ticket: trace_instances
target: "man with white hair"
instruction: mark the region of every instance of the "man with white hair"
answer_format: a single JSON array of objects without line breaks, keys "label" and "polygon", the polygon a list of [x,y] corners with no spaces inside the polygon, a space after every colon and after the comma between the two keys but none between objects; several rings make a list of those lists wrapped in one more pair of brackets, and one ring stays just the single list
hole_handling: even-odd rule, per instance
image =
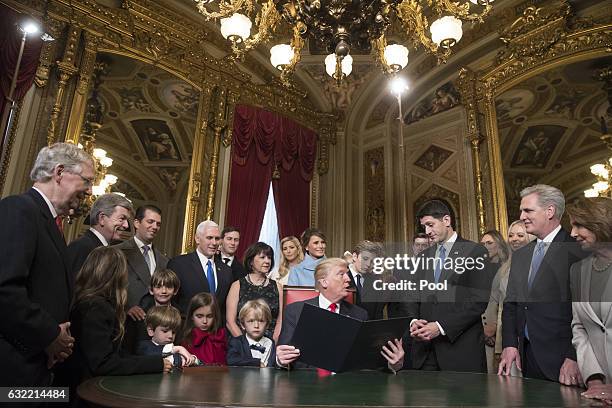
[{"label": "man with white hair", "polygon": [[572,309],[569,274],[570,266],[586,255],[578,250],[575,241],[560,223],[565,207],[565,199],[563,193],[555,187],[541,184],[525,188],[521,191],[520,218],[524,223],[527,232],[536,236],[536,240],[517,250],[513,254],[502,318],[502,337],[503,349],[498,374],[509,375],[512,364],[516,364],[525,377],[546,379],[568,385],[579,385],[583,382],[576,361],[576,351],[572,344]]},{"label": "man with white hair", "polygon": [[0,354],[4,360],[6,369],[0,371],[0,383],[4,386],[50,386],[53,378],[51,368],[58,362],[62,361],[72,353],[74,339],[70,334],[69,311],[72,294],[66,244],[63,236],[62,218],[80,206],[83,199],[90,195],[95,176],[93,158],[74,144],[58,143],[40,150],[30,175],[34,183],[32,188],[23,194],[8,197],[0,201],[0,300]]},{"label": "man with white hair", "polygon": [[[287,367],[292,363],[297,368],[304,368],[305,364],[300,362],[300,350],[290,344],[298,321],[305,303],[359,320],[368,320],[368,315],[367,311],[344,300],[349,293],[350,279],[348,272],[348,265],[345,260],[338,258],[329,258],[319,263],[315,269],[315,289],[320,293],[317,297],[287,305],[283,313],[282,329],[276,350],[277,364],[282,367]],[[402,368],[404,361],[404,351],[401,340],[395,339],[382,347],[381,352],[388,363],[388,368],[395,372]]]},{"label": "man with white hair", "polygon": [[215,295],[221,309],[221,317],[225,318],[225,308],[226,298],[233,280],[231,268],[225,264],[219,259],[215,260],[215,255],[219,246],[220,236],[219,226],[211,220],[207,220],[200,223],[197,227],[195,237],[197,248],[193,252],[175,257],[169,261],[167,267],[177,274],[181,283],[178,298],[178,302],[182,312],[186,311],[191,298],[198,293],[207,292]]}]

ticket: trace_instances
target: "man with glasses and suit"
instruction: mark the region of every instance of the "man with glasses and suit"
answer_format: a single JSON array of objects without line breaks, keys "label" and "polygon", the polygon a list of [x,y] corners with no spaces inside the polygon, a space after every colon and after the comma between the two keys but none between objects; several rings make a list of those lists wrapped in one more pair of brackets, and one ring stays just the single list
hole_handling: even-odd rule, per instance
[{"label": "man with glasses and suit", "polygon": [[51,386],[53,378],[52,368],[72,353],[74,339],[70,334],[69,312],[73,289],[71,285],[67,249],[63,234],[62,217],[79,208],[83,200],[90,194],[95,175],[93,158],[75,145],[66,143],[57,143],[40,150],[30,175],[34,183],[32,188],[23,194],[8,197],[0,201],[0,258],[2,262],[0,269],[0,352],[6,369],[0,371],[0,383],[4,386]]}]

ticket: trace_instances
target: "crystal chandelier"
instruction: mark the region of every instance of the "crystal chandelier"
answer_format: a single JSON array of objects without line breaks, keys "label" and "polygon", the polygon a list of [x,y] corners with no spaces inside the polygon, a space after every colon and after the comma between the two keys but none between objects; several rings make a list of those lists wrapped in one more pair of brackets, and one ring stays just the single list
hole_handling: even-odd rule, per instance
[{"label": "crystal chandelier", "polygon": [[[603,90],[606,91],[608,104],[605,115],[600,118],[602,135],[599,137],[611,153],[612,151],[612,135],[609,128],[609,121],[612,116],[612,67],[607,67],[597,71],[592,78],[604,82]],[[591,173],[597,177],[597,182],[592,185],[592,188],[584,191],[585,197],[607,197],[612,198],[612,188],[611,184],[612,168],[612,155],[606,162],[596,164],[590,167]]]},{"label": "crystal chandelier", "polygon": [[103,149],[99,148],[93,148],[93,156],[96,161],[96,178],[95,183],[92,187],[92,196],[97,197],[109,192],[112,185],[114,185],[118,180],[117,176],[107,173],[109,168],[112,166],[113,160],[111,157],[107,156],[107,152]]},{"label": "crystal chandelier", "polygon": [[[351,51],[373,52],[375,59],[385,73],[396,73],[408,64],[408,48],[400,44],[387,44],[387,31],[394,20],[398,21],[414,46],[421,46],[438,57],[438,63],[446,62],[451,53],[451,49],[462,37],[462,21],[480,22],[490,13],[492,0],[300,0],[194,0],[198,10],[208,20],[220,20],[222,36],[230,41],[234,55],[239,58],[259,44],[270,42],[272,36],[283,21],[292,30],[292,41],[288,44],[277,44],[270,48],[270,63],[281,71],[281,78],[285,84],[299,61],[305,40],[310,39],[330,53],[325,59],[326,72],[339,82],[351,73],[352,67]],[[428,6],[428,13],[439,17],[430,25],[423,8]],[[250,32],[254,24],[256,30]]]},{"label": "crystal chandelier", "polygon": [[[611,178],[612,174],[612,155],[607,162],[595,164],[590,167],[591,173],[597,177],[597,181],[592,186],[592,188],[584,191],[585,197],[607,197],[612,198]],[[612,150],[612,134],[604,134],[601,138],[603,142],[607,145],[608,149]]]}]

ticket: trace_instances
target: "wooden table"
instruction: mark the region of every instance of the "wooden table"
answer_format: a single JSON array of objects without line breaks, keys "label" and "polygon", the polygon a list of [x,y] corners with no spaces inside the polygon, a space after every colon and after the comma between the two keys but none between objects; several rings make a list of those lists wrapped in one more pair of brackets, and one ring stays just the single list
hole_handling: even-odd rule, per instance
[{"label": "wooden table", "polygon": [[397,375],[376,371],[361,371],[344,373],[325,377],[318,377],[316,371],[306,370],[285,371],[272,368],[267,369],[230,367],[195,367],[169,374],[157,374],[120,377],[101,377],[90,379],[79,386],[78,393],[82,398],[100,406],[128,408],[148,407],[239,406],[262,407],[266,406],[283,407],[295,406],[302,407],[433,407],[465,406],[476,407],[568,407],[589,406],[589,401],[580,397],[580,388],[566,387],[554,382],[469,373],[443,372],[402,371]]}]

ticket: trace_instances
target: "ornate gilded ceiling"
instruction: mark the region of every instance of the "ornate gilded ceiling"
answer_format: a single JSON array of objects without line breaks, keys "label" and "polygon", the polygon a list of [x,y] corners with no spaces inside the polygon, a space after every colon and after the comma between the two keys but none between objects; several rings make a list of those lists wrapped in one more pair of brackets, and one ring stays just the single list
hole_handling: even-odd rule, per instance
[{"label": "ornate gilded ceiling", "polygon": [[604,67],[612,68],[612,56],[563,66],[545,72],[521,83],[500,95],[496,100],[496,107],[509,212],[516,211],[519,199],[518,194],[521,188],[539,182],[556,185],[566,192],[569,198],[580,196],[595,180],[589,170],[589,166],[603,160],[611,154],[600,139],[601,131],[600,120],[612,120],[608,112],[610,105],[604,82],[596,79],[597,72]]},{"label": "ornate gilded ceiling", "polygon": [[154,66],[119,55],[99,54],[98,61],[107,64],[100,88],[100,96],[104,113],[103,125],[97,133],[96,145],[106,149],[115,161],[110,171],[122,180],[114,189],[124,192],[136,200],[147,200],[167,202],[185,199],[183,194],[176,195],[185,188],[190,164],[198,105],[199,92],[184,81]]}]

